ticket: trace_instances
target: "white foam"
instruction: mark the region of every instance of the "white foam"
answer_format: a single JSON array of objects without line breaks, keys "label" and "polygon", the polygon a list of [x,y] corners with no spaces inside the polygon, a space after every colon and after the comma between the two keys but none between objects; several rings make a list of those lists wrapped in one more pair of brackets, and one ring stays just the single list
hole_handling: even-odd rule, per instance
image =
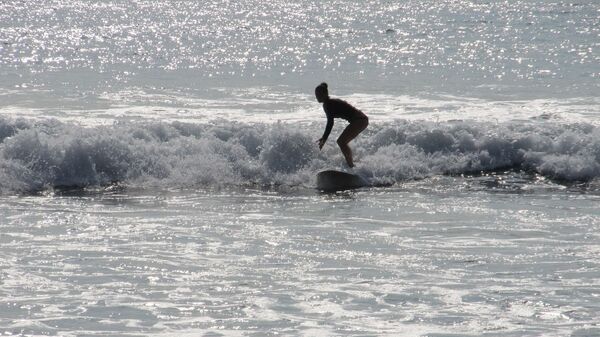
[{"label": "white foam", "polygon": [[[107,126],[82,127],[76,124],[48,119],[38,120],[22,120],[0,119],[0,188],[3,192],[32,191],[59,186],[99,186],[115,183],[142,187],[146,185],[176,187],[228,185],[310,185],[316,171],[329,167],[337,167],[344,159],[332,140],[320,152],[314,142],[322,131],[322,125],[313,124],[301,126],[283,123],[256,124],[234,123],[224,120],[208,124],[193,124],[177,122],[122,122]],[[375,184],[390,183],[444,174],[465,174],[500,171],[508,169],[533,172],[549,178],[570,181],[591,180],[600,177],[600,131],[596,126],[585,123],[558,124],[547,121],[509,122],[500,123],[468,121],[448,122],[431,122],[399,120],[382,125],[374,124],[351,144],[359,164],[356,171]]]}]

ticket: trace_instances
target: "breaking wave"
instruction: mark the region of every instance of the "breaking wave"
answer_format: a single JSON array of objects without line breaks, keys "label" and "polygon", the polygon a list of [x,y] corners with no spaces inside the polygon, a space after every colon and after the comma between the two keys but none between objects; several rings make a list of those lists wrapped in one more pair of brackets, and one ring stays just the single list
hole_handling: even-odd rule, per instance
[{"label": "breaking wave", "polygon": [[[0,119],[0,192],[4,194],[37,191],[63,186],[78,187],[103,186],[117,183],[129,186],[187,187],[192,186],[296,185],[313,186],[315,172],[324,169],[342,167],[343,158],[333,138],[322,151],[318,151],[315,141],[322,132],[322,124],[300,125],[283,123],[275,124],[248,124],[225,121],[201,125],[181,123],[117,123],[111,126],[87,127],[51,120]],[[435,123],[425,122],[398,121],[385,125],[374,124],[351,144],[359,162],[357,171],[375,184],[386,184],[444,174],[455,175],[497,171],[510,169],[536,173],[551,179],[567,181],[587,181],[600,177],[600,131],[598,127],[586,123],[561,124],[544,121],[510,122],[502,123],[464,121]]]}]

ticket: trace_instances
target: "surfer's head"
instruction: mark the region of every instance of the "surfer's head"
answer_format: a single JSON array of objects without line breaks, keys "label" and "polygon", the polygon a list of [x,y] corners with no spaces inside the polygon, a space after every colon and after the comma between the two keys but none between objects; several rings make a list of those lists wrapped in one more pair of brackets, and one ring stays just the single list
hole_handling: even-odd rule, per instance
[{"label": "surfer's head", "polygon": [[320,84],[315,88],[315,95],[317,99],[317,101],[322,103],[329,99],[329,96],[327,83],[324,82]]}]

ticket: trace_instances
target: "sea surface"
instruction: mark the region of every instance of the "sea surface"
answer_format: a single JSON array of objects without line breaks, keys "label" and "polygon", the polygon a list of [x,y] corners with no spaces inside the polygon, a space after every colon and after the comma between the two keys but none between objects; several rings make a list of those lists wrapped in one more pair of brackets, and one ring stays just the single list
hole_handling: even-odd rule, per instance
[{"label": "sea surface", "polygon": [[[33,336],[515,336],[599,337],[600,327],[600,3],[595,0],[567,1],[349,1],[276,0],[214,1],[24,1],[0,0],[0,335]],[[326,194],[316,188],[316,173],[326,169],[348,170],[335,140],[346,124],[337,120],[328,143],[320,152],[316,143],[325,129],[325,115],[314,97],[314,87],[326,80],[332,96],[346,100],[369,115],[371,125],[351,143],[358,166],[353,170],[369,183],[363,188]]]}]

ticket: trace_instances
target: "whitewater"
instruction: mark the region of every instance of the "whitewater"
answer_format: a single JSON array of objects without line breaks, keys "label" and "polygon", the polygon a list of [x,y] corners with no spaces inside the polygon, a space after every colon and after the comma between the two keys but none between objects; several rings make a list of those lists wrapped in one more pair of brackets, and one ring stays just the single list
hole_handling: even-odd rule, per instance
[{"label": "whitewater", "polygon": [[[597,1],[285,1],[28,1],[0,1],[0,334],[20,336],[524,336],[600,337],[600,70],[600,6]],[[326,80],[332,96],[346,100],[369,115],[370,126],[352,142],[357,172],[369,183],[364,188],[328,193],[316,189],[316,173],[325,170],[348,170],[335,140],[347,123],[336,120],[329,141],[320,152],[316,142],[324,131],[326,119],[313,88]]]},{"label": "whitewater", "polygon": [[[1,119],[0,124],[1,155],[4,159],[0,165],[0,189],[4,194],[33,193],[55,188],[105,187],[114,184],[121,186],[171,188],[235,186],[301,186],[308,188],[314,185],[314,173],[329,167],[342,168],[339,148],[330,146],[320,153],[313,143],[323,126],[315,123],[301,127],[288,123],[263,124],[227,123],[194,124],[178,122],[115,123],[109,126],[83,127],[53,120],[31,121]],[[400,121],[373,126],[352,145],[362,164],[354,171],[367,178],[373,186],[398,183],[441,175],[458,176],[503,172],[524,173],[536,178],[567,183],[586,183],[594,187],[600,175],[600,129],[588,123],[523,122],[513,123]]]}]

